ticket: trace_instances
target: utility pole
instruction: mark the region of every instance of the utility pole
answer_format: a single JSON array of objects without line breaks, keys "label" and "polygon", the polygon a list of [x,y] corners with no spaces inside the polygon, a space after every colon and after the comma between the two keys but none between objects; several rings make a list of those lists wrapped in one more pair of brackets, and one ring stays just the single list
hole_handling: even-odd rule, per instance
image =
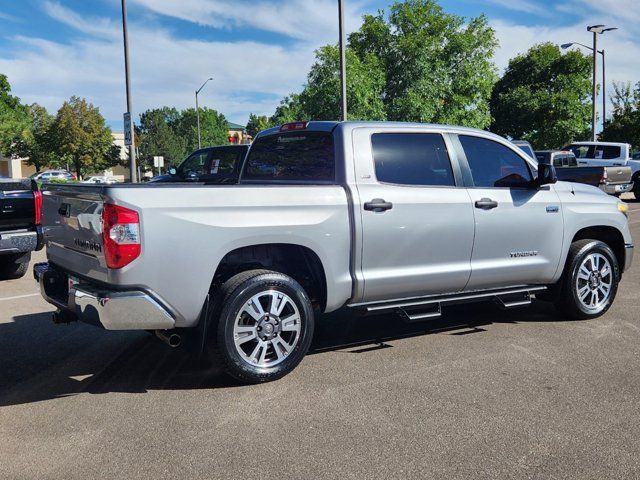
[{"label": "utility pole", "polygon": [[213,80],[212,76],[206,80],[198,90],[196,90],[195,95],[196,106],[197,122],[197,127],[198,145],[198,149],[201,149],[201,132],[200,123],[199,108],[198,95],[200,92],[209,81]]},{"label": "utility pole", "polygon": [[132,104],[130,78],[129,55],[128,39],[127,16],[126,0],[121,0],[122,10],[123,35],[124,43],[125,76],[126,82],[126,94],[127,112],[125,115],[125,144],[127,137],[127,130],[129,133],[129,161],[130,179],[131,183],[137,183],[137,171],[135,153],[135,148],[134,125],[132,113]]},{"label": "utility pole", "polygon": [[346,121],[348,117],[347,108],[347,85],[346,62],[346,37],[344,21],[344,0],[338,0],[339,12],[339,31],[340,57],[341,79],[341,120]]}]

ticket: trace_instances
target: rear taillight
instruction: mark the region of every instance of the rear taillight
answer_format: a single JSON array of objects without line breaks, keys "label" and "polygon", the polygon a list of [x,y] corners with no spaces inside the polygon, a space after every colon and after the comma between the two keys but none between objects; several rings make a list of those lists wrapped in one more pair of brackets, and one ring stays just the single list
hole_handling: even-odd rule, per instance
[{"label": "rear taillight", "polygon": [[42,221],[42,193],[39,191],[34,191],[34,201],[35,221],[35,225],[41,225]]},{"label": "rear taillight", "polygon": [[604,169],[600,180],[600,184],[602,185],[606,184],[608,177],[606,169]]},{"label": "rear taillight", "polygon": [[141,251],[140,234],[140,225],[138,213],[135,211],[121,206],[110,204],[105,204],[103,210],[102,216],[103,224],[103,245],[107,267],[111,269],[119,269],[129,264],[139,256]]}]

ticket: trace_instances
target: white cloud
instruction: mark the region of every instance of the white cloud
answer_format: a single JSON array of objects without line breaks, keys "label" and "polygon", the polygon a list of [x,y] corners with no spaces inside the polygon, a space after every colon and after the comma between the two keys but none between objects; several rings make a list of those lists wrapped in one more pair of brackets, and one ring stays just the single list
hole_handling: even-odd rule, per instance
[{"label": "white cloud", "polygon": [[[157,13],[203,25],[218,28],[248,27],[280,34],[294,38],[312,41],[316,43],[325,41],[329,38],[336,39],[337,31],[337,2],[333,0],[288,0],[284,1],[218,0],[133,0],[133,2],[140,4]],[[347,29],[355,29],[365,2],[361,0],[347,2],[345,15],[348,20]]]},{"label": "white cloud", "polygon": [[535,14],[543,14],[548,11],[538,3],[532,1],[526,0],[487,0],[487,2],[493,4],[497,6],[516,11]]}]

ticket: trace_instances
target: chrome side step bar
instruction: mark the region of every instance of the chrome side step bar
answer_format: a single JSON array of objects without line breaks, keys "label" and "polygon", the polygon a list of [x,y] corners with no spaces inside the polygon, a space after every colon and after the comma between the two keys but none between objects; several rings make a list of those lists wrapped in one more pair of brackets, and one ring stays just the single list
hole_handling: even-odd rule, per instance
[{"label": "chrome side step bar", "polygon": [[[512,288],[461,293],[442,296],[433,296],[403,300],[351,305],[351,307],[357,307],[364,308],[367,313],[379,313],[396,310],[406,319],[410,321],[415,321],[439,317],[441,313],[441,305],[471,302],[484,299],[497,301],[503,308],[513,308],[531,304],[531,293],[546,291],[547,286],[521,286]],[[431,307],[426,312],[420,307]],[[407,313],[407,309],[415,309]]]}]

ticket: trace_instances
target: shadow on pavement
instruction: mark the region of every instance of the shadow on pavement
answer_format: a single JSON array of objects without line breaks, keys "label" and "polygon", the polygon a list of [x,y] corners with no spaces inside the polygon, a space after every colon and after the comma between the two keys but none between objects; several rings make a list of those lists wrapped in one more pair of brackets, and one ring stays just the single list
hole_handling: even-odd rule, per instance
[{"label": "shadow on pavement", "polygon": [[[171,349],[146,332],[109,332],[83,324],[56,326],[51,323],[49,312],[14,317],[13,322],[0,324],[0,407],[47,400],[85,392],[95,394],[111,392],[142,393],[152,390],[175,390],[225,388],[240,386],[218,369],[191,355],[185,349]],[[562,321],[561,316],[549,305],[539,302],[528,308],[505,312],[490,304],[467,305],[446,308],[441,319],[409,324],[392,315],[364,317],[348,310],[319,318],[311,354],[340,350],[346,353],[375,355],[377,349],[393,347],[386,342],[404,338],[433,334],[467,335],[482,334],[491,323],[512,323]]]}]

